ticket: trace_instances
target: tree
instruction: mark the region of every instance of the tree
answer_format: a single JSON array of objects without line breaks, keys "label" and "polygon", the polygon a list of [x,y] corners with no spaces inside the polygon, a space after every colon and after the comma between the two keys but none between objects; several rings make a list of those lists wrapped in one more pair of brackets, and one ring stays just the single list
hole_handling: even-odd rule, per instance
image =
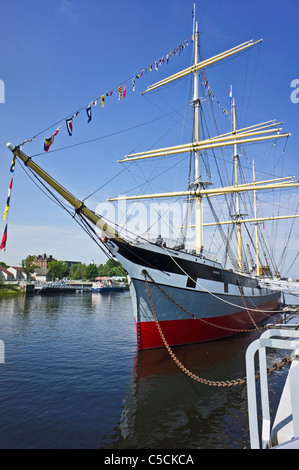
[{"label": "tree", "polygon": [[26,259],[22,259],[21,264],[22,268],[25,272],[28,278],[30,278],[32,273],[33,273],[36,268],[39,268],[39,266],[38,266],[33,263],[34,257],[33,255],[29,255]]},{"label": "tree", "polygon": [[81,263],[77,263],[79,264],[73,264],[70,269],[70,275],[69,277],[74,280],[80,280],[85,279],[85,275],[86,265]]},{"label": "tree", "polygon": [[96,265],[94,264],[90,264],[86,266],[85,274],[85,278],[89,280],[93,280],[97,277],[98,273],[98,269]]},{"label": "tree", "polygon": [[101,276],[125,276],[126,274],[124,269],[122,265],[117,261],[112,259],[108,259],[105,265],[101,264],[98,268],[98,275]]},{"label": "tree", "polygon": [[68,268],[66,264],[62,261],[52,260],[54,261],[49,262],[47,266],[51,275],[55,278],[61,279],[66,276],[68,275]]},{"label": "tree", "polygon": [[125,275],[125,271],[122,265],[117,261],[113,259],[108,259],[105,266],[108,272],[107,276],[123,276]]}]

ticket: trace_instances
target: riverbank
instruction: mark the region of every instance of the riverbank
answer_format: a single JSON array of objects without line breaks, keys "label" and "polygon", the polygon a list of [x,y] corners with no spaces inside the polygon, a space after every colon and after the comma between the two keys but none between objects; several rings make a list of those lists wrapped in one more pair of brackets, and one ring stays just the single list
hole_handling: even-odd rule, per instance
[{"label": "riverbank", "polygon": [[10,284],[0,283],[0,299],[12,296],[21,295],[19,294],[24,294],[24,292],[20,287],[19,285],[15,284]]}]

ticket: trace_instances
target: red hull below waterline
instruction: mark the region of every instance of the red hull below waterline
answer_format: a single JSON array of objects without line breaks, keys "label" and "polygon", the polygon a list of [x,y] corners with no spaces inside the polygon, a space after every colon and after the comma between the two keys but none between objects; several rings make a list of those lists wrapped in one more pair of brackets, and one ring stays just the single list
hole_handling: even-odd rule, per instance
[{"label": "red hull below waterline", "polygon": [[[220,339],[227,337],[255,328],[254,323],[257,324],[267,319],[269,315],[261,312],[256,312],[244,310],[239,312],[225,316],[211,318],[195,319],[170,320],[158,322],[168,345],[171,346],[197,343]],[[136,324],[137,342],[138,350],[160,348],[165,346],[158,329],[156,322],[141,322]],[[258,307],[261,310],[271,311],[278,310],[280,300],[276,299]]]}]

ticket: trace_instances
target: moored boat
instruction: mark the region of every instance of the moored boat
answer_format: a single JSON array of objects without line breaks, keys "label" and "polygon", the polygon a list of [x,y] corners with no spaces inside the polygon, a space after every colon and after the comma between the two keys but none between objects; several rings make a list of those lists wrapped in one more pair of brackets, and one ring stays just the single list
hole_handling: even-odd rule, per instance
[{"label": "moored boat", "polygon": [[123,292],[126,288],[126,286],[124,282],[118,282],[113,279],[114,278],[108,277],[101,277],[96,280],[92,285],[91,290],[93,292],[100,293],[104,293]]}]

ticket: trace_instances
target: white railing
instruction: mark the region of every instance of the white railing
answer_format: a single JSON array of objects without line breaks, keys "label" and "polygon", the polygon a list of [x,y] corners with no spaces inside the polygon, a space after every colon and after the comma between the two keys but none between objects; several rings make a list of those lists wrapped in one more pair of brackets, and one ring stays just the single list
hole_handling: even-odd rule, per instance
[{"label": "white railing", "polygon": [[[251,448],[256,449],[262,448],[265,449],[269,448],[271,444],[271,424],[267,372],[266,348],[284,349],[294,351],[293,356],[293,362],[289,374],[291,410],[294,430],[293,443],[299,438],[299,397],[298,393],[299,381],[299,367],[293,367],[293,365],[299,365],[299,331],[295,329],[299,326],[288,324],[280,327],[273,327],[262,334],[260,338],[252,343],[248,348],[246,354],[247,397],[248,401],[248,406],[249,428]],[[255,375],[255,355],[258,351],[260,377],[259,382],[260,386],[262,415],[261,432],[260,434],[259,421],[257,401],[257,395]]]}]

